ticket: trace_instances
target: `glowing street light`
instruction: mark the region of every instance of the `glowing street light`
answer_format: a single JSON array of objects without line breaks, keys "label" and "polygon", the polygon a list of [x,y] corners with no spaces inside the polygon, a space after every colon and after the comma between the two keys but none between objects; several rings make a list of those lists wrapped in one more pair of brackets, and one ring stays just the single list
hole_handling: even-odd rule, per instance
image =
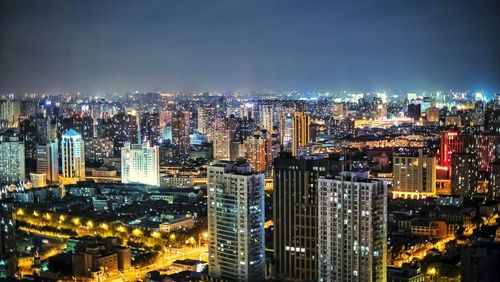
[{"label": "glowing street light", "polygon": [[120,226],[115,229],[120,232],[125,232],[126,231],[125,227],[121,226]]},{"label": "glowing street light", "polygon": [[24,215],[24,211],[20,208],[19,208],[16,213],[16,214],[21,216]]},{"label": "glowing street light", "polygon": [[75,217],[75,218],[72,219],[72,223],[75,225],[80,225],[80,218]]},{"label": "glowing street light", "polygon": [[60,215],[59,217],[59,221],[61,222],[65,221],[66,217],[64,215]]},{"label": "glowing street light", "polygon": [[156,231],[152,231],[154,232],[151,232],[151,236],[154,238],[159,238],[160,237],[160,233]]},{"label": "glowing street light", "polygon": [[90,220],[88,220],[86,224],[88,226],[86,227],[93,228],[94,226],[94,225],[92,221]]},{"label": "glowing street light", "polygon": [[108,230],[108,225],[106,223],[102,223],[98,226],[101,228],[105,230]]},{"label": "glowing street light", "polygon": [[142,231],[139,229],[137,228],[133,230],[132,233],[134,236],[138,237],[142,235]]}]

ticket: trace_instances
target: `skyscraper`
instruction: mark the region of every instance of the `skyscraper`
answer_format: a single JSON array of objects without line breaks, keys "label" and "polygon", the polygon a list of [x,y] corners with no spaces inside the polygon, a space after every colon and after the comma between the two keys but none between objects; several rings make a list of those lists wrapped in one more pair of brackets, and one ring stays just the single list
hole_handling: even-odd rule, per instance
[{"label": "skyscraper", "polygon": [[159,167],[159,146],[151,146],[147,143],[143,144],[131,144],[127,142],[121,150],[121,173],[122,183],[138,183],[155,186],[160,186]]},{"label": "skyscraper", "polygon": [[335,175],[341,171],[341,162],[338,157],[312,156],[297,158],[292,157],[291,153],[283,152],[274,161],[274,178],[273,201],[275,275],[278,280],[293,280],[316,281],[318,277],[318,251],[317,247],[318,221],[318,180],[320,176]]},{"label": "skyscraper", "polygon": [[213,138],[214,159],[219,160],[229,160],[230,158],[230,131],[227,129],[221,128],[223,129],[216,129]]},{"label": "skyscraper", "polygon": [[73,129],[70,129],[62,135],[61,149],[62,163],[62,171],[63,177],[67,180],[71,182],[75,182],[77,180],[85,180],[85,161],[84,146],[84,142],[81,135]]},{"label": "skyscraper", "polygon": [[259,108],[260,119],[259,124],[261,128],[266,130],[269,132],[273,132],[273,107],[269,105],[261,105]]},{"label": "skyscraper", "polygon": [[310,119],[309,115],[303,112],[295,112],[293,116],[292,139],[292,155],[297,157],[299,148],[304,146],[308,146],[310,142]]},{"label": "skyscraper", "polygon": [[291,113],[289,112],[282,112],[280,116],[279,132],[280,136],[280,144],[282,148],[285,152],[292,152],[292,148],[293,128],[293,117]]},{"label": "skyscraper", "polygon": [[44,144],[38,144],[36,148],[37,172],[38,174],[46,173],[47,181],[52,182],[59,182],[59,166],[58,157],[59,147],[58,140],[56,139]]},{"label": "skyscraper", "polygon": [[265,272],[264,241],[264,174],[252,174],[249,165],[227,162],[219,162],[208,167],[208,218],[209,240],[209,273],[211,277],[233,281],[263,281]]},{"label": "skyscraper", "polygon": [[318,266],[318,281],[386,281],[387,241],[387,206],[386,191],[382,182],[368,180],[368,172],[343,172],[340,176],[333,178],[320,178],[318,184],[319,195],[318,214],[319,223],[318,230],[318,247],[319,251]]},{"label": "skyscraper", "polygon": [[401,151],[393,156],[393,189],[392,193],[394,198],[424,198],[430,196],[434,196],[436,192],[436,157],[424,154],[422,149],[417,150]]},{"label": "skyscraper", "polygon": [[19,137],[13,130],[9,130],[0,134],[0,182],[5,183],[12,184],[17,182],[26,180],[25,173],[25,150],[23,142],[20,141]]},{"label": "skyscraper", "polygon": [[252,136],[248,137],[244,142],[245,152],[245,157],[250,166],[254,172],[264,172],[272,168],[272,160],[273,156],[272,147],[272,140],[270,134],[265,130],[258,132]]},{"label": "skyscraper", "polygon": [[473,194],[476,190],[478,178],[478,163],[476,154],[454,153],[451,157],[451,194],[454,196],[460,196],[464,198],[471,199]]},{"label": "skyscraper", "polygon": [[178,158],[188,158],[190,154],[190,148],[189,125],[189,112],[178,112],[172,116],[172,143],[176,148],[174,156]]}]

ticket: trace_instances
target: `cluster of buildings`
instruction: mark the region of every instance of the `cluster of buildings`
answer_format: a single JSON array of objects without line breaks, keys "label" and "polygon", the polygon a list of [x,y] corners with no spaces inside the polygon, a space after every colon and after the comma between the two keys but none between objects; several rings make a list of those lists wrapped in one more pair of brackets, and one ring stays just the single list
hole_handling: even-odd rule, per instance
[{"label": "cluster of buildings", "polygon": [[[2,194],[16,193],[15,203],[40,203],[42,187],[80,187],[67,191],[71,197],[86,197],[94,212],[123,212],[126,206],[139,208],[137,203],[152,201],[157,205],[175,205],[177,199],[182,198],[196,210],[156,220],[150,225],[165,233],[181,228],[196,226],[195,218],[205,218],[208,231],[208,271],[203,279],[220,279],[232,281],[258,281],[269,279],[296,281],[394,281],[406,275],[425,280],[434,275],[428,268],[419,271],[406,248],[418,249],[428,241],[436,245],[440,255],[451,254],[450,244],[470,255],[480,252],[486,233],[494,237],[489,229],[497,228],[500,197],[500,102],[497,96],[488,101],[482,94],[455,92],[418,94],[416,93],[344,93],[335,97],[328,93],[293,100],[297,93],[281,97],[245,97],[234,94],[192,93],[167,94],[157,93],[132,94],[103,98],[87,98],[78,100],[68,96],[27,97],[20,99],[5,97],[0,104],[0,152],[0,183],[4,184]],[[89,180],[100,187],[116,185],[139,186],[146,191],[126,195],[101,188],[96,192],[84,187]],[[47,201],[64,201],[54,189]],[[147,215],[143,214],[129,222],[147,222]],[[206,210],[197,206],[201,201],[206,205]],[[477,275],[463,272],[462,277]],[[425,255],[415,260],[424,261]]]}]

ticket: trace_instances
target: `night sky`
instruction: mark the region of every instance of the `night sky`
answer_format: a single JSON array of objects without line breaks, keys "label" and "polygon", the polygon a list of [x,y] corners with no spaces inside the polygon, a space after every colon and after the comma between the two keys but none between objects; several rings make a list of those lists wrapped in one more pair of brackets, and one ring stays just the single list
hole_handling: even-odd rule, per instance
[{"label": "night sky", "polygon": [[51,92],[81,92],[90,94],[132,91],[190,91],[259,90],[338,91],[343,90],[360,91],[397,90],[410,91],[457,89],[500,89],[500,1],[441,1],[437,0],[421,1],[399,0],[377,1],[86,1],[36,1],[0,0],[0,93]]}]

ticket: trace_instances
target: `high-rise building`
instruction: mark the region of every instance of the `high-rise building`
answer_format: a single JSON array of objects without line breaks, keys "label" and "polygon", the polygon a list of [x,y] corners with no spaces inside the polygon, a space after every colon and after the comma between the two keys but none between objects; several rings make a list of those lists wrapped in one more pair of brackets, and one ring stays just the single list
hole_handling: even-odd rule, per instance
[{"label": "high-rise building", "polygon": [[421,108],[420,104],[410,103],[408,106],[407,115],[405,116],[412,118],[416,121],[420,119],[421,115]]},{"label": "high-rise building", "polygon": [[270,134],[265,130],[258,132],[252,136],[248,137],[244,142],[245,152],[245,157],[253,172],[264,172],[272,168],[273,153],[272,148],[272,140]]},{"label": "high-rise building", "polygon": [[19,123],[20,113],[21,108],[20,105],[21,105],[19,101],[10,99],[8,100],[1,100],[0,103],[0,128],[17,128]]},{"label": "high-rise building", "polygon": [[269,105],[261,105],[259,108],[260,119],[259,124],[261,128],[267,130],[268,132],[272,132],[274,131],[273,126],[273,107]]},{"label": "high-rise building", "polygon": [[190,154],[190,148],[189,125],[189,112],[178,112],[172,116],[171,121],[172,119],[172,143],[176,148],[174,156],[178,158],[188,158]]},{"label": "high-rise building", "polygon": [[279,132],[280,136],[280,144],[282,148],[285,152],[292,152],[292,148],[293,128],[293,115],[289,112],[282,112],[280,116]]},{"label": "high-rise building", "polygon": [[59,162],[58,160],[59,156],[58,151],[59,153],[59,147],[58,140],[56,139],[44,144],[38,144],[36,148],[36,158],[37,162],[36,169],[39,174],[45,173],[48,182],[59,182]]},{"label": "high-rise building", "polygon": [[460,196],[464,198],[470,199],[475,191],[476,191],[478,178],[478,160],[476,154],[454,153],[451,157],[451,194],[454,196]]},{"label": "high-rise building", "polygon": [[25,150],[23,142],[21,142],[18,135],[13,132],[9,130],[10,131],[0,134],[0,182],[5,183],[12,184],[17,182],[26,180],[25,173]]},{"label": "high-rise building", "polygon": [[441,133],[440,148],[440,165],[448,168],[449,170],[451,163],[451,155],[454,153],[460,153],[464,152],[464,143],[459,136],[459,133],[455,131],[446,131]]},{"label": "high-rise building", "polygon": [[[336,178],[328,177],[319,179],[318,184],[319,195],[318,202],[318,247],[319,251],[318,266],[318,281],[386,281],[387,241],[387,206],[386,191],[382,182],[368,179],[368,172],[344,172]],[[295,250],[298,255],[302,250]]]},{"label": "high-rise building", "polygon": [[436,157],[424,154],[422,149],[417,150],[412,150],[395,154],[393,158],[393,188],[392,193],[394,198],[409,198],[414,199],[423,198],[436,195]]},{"label": "high-rise building", "polygon": [[4,199],[0,201],[0,277],[9,277],[14,278],[17,270],[16,245],[15,232],[15,226],[13,202],[12,199]]},{"label": "high-rise building", "polygon": [[121,173],[122,183],[138,183],[155,186],[160,186],[159,165],[159,146],[151,146],[147,143],[143,144],[135,144],[125,143],[125,145],[121,150]]},{"label": "high-rise building", "polygon": [[489,173],[490,169],[490,164],[496,161],[497,157],[496,152],[500,146],[500,136],[494,135],[479,135],[475,137],[475,152],[477,153],[478,165],[478,170],[485,174]]},{"label": "high-rise building", "polygon": [[209,277],[231,281],[263,281],[265,276],[264,237],[264,174],[252,174],[249,166],[230,162],[219,162],[208,167],[208,218],[209,240]]},{"label": "high-rise building", "polygon": [[491,164],[491,168],[489,176],[488,187],[488,195],[490,199],[495,200],[500,200],[500,162],[496,162]]},{"label": "high-rise building", "polygon": [[343,120],[347,118],[348,113],[346,105],[343,103],[333,103],[332,116],[335,120]]},{"label": "high-rise building", "polygon": [[136,116],[126,113],[119,113],[113,117],[112,122],[113,130],[113,134],[112,138],[114,141],[114,153],[115,157],[119,157],[121,153],[121,149],[126,142],[137,143],[138,137],[138,125]]},{"label": "high-rise building", "polygon": [[230,131],[227,129],[218,129],[214,131],[215,133],[213,137],[214,159],[219,160],[230,160]]},{"label": "high-rise building", "polygon": [[141,114],[140,128],[141,138],[142,138],[141,142],[143,143],[147,142],[153,145],[159,144],[160,138],[160,119],[158,113],[152,113],[146,112]]},{"label": "high-rise building", "polygon": [[341,171],[341,162],[339,158],[333,156],[327,157],[320,155],[313,155],[305,157],[296,158],[287,152],[282,152],[274,161],[273,217],[274,227],[274,236],[275,278],[279,280],[312,281],[318,281],[318,242],[317,238],[318,230],[318,180],[320,176],[335,175]]},{"label": "high-rise building", "polygon": [[63,177],[69,181],[84,180],[85,178],[85,161],[84,146],[84,142],[81,135],[73,129],[70,129],[62,135],[61,149],[62,163],[62,173]]},{"label": "high-rise building", "polygon": [[308,146],[310,143],[310,119],[309,115],[303,112],[295,112],[293,116],[292,139],[292,155],[297,156],[300,147]]},{"label": "high-rise building", "polygon": [[91,138],[85,142],[85,159],[87,164],[91,164],[95,166],[102,165],[104,158],[112,158],[114,155],[114,141],[106,138]]}]

